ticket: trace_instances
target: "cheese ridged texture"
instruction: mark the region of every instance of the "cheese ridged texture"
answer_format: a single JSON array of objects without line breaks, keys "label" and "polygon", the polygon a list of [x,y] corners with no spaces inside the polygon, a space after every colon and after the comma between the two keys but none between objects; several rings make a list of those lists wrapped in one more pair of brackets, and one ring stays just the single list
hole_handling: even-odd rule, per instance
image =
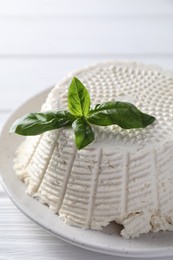
[{"label": "cheese ridged texture", "polygon": [[122,224],[124,227],[121,233],[125,238],[134,237],[150,231],[173,230],[173,101],[173,77],[172,73],[153,66],[130,62],[108,62],[83,69],[69,76],[51,91],[41,111],[67,109],[67,99],[68,87],[73,76],[78,77],[86,86],[89,91],[92,105],[99,103],[112,100],[131,102],[144,112],[156,117],[156,122],[144,129],[123,130],[116,126],[104,127],[92,126],[95,133],[95,141],[84,149],[78,151],[75,146],[72,130],[64,128],[47,132],[39,136],[28,137],[18,149],[14,164],[14,168],[19,178],[25,182],[28,194],[39,199],[42,203],[46,204],[67,223],[84,228],[99,229],[113,221]]}]

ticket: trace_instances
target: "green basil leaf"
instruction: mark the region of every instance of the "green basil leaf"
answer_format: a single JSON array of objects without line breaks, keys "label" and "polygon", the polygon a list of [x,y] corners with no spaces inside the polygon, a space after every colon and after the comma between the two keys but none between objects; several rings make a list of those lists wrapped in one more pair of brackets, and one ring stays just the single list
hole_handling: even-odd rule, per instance
[{"label": "green basil leaf", "polygon": [[32,135],[36,135],[44,133],[44,132],[52,130],[57,129],[64,126],[70,126],[76,118],[67,111],[59,111],[57,112],[53,112],[35,113],[31,113],[27,114],[19,119],[15,121],[10,130],[11,134],[13,132],[22,135],[27,135],[31,136]]},{"label": "green basil leaf", "polygon": [[143,128],[151,124],[155,119],[154,117],[144,113],[140,111],[137,107],[130,103],[124,102],[118,102],[112,101],[96,105],[95,108],[89,111],[87,119],[90,123],[97,125],[103,126],[107,126],[115,124],[125,129],[138,128]]},{"label": "green basil leaf", "polygon": [[81,149],[85,147],[89,144],[94,140],[94,134],[91,127],[84,118],[79,118],[75,120],[72,125],[74,131],[75,137],[75,142],[78,149]]},{"label": "green basil leaf", "polygon": [[74,77],[70,85],[68,92],[68,106],[69,110],[73,115],[78,116],[85,116],[87,115],[90,108],[90,97],[88,92],[84,85],[76,78]]}]

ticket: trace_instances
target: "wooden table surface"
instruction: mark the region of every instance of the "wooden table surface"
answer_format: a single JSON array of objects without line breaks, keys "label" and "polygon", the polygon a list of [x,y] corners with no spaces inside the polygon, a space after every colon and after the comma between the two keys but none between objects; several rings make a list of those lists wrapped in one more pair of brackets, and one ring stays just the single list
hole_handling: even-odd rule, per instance
[{"label": "wooden table surface", "polygon": [[[29,98],[59,81],[71,71],[104,60],[134,60],[158,65],[168,69],[173,69],[173,0],[147,0],[143,1],[135,0],[54,0],[0,0],[0,125],[0,129],[8,117],[18,106]],[[0,185],[0,260],[12,259],[60,259],[65,260],[69,259],[114,260],[125,260],[125,258],[104,255],[75,247],[54,237],[33,223],[14,206]]]}]

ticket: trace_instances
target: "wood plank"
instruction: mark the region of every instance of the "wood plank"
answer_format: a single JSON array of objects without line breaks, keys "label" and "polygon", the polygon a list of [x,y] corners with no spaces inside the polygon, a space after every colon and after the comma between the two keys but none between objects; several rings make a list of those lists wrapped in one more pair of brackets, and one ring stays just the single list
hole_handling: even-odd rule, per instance
[{"label": "wood plank", "polygon": [[105,20],[99,19],[82,20],[78,19],[47,19],[49,20],[41,19],[8,19],[6,20],[2,19],[0,23],[0,33],[1,37],[0,46],[0,56],[21,55],[71,55],[93,55],[130,54],[166,54],[173,53],[173,39],[172,35],[173,21],[173,16],[168,19],[159,20],[133,19],[117,19],[119,20],[109,19]]},{"label": "wood plank", "polygon": [[154,15],[173,14],[173,5],[172,1],[166,0],[147,0],[143,1],[135,0],[120,0],[87,0],[86,2],[78,0],[73,0],[73,4],[68,0],[36,0],[38,1],[32,0],[1,0],[0,5],[0,14],[4,15],[67,15],[81,15],[79,16],[88,15],[103,15],[107,14],[112,15],[147,15]]}]

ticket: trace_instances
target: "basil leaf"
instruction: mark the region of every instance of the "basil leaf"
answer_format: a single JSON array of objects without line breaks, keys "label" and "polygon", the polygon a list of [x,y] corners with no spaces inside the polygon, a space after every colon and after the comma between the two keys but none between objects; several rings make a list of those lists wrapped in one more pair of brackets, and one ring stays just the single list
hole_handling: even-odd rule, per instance
[{"label": "basil leaf", "polygon": [[36,135],[41,134],[47,131],[53,130],[64,126],[70,126],[76,118],[67,111],[57,111],[59,112],[54,112],[34,113],[30,113],[15,121],[10,130],[10,132],[14,132],[21,135]]},{"label": "basil leaf", "polygon": [[70,85],[68,92],[68,106],[69,110],[73,115],[78,116],[85,116],[87,115],[90,108],[90,97],[88,92],[84,85],[76,78],[74,77]]},{"label": "basil leaf", "polygon": [[91,127],[84,118],[79,118],[75,120],[72,125],[74,131],[75,137],[75,142],[78,149],[81,149],[85,147],[89,144],[94,140],[94,134]]},{"label": "basil leaf", "polygon": [[94,109],[90,110],[87,119],[90,123],[97,125],[103,126],[107,126],[115,124],[125,129],[138,128],[143,128],[151,124],[155,119],[154,117],[149,115],[142,112],[138,109],[133,104],[125,102],[118,102],[112,101],[96,105]]}]

